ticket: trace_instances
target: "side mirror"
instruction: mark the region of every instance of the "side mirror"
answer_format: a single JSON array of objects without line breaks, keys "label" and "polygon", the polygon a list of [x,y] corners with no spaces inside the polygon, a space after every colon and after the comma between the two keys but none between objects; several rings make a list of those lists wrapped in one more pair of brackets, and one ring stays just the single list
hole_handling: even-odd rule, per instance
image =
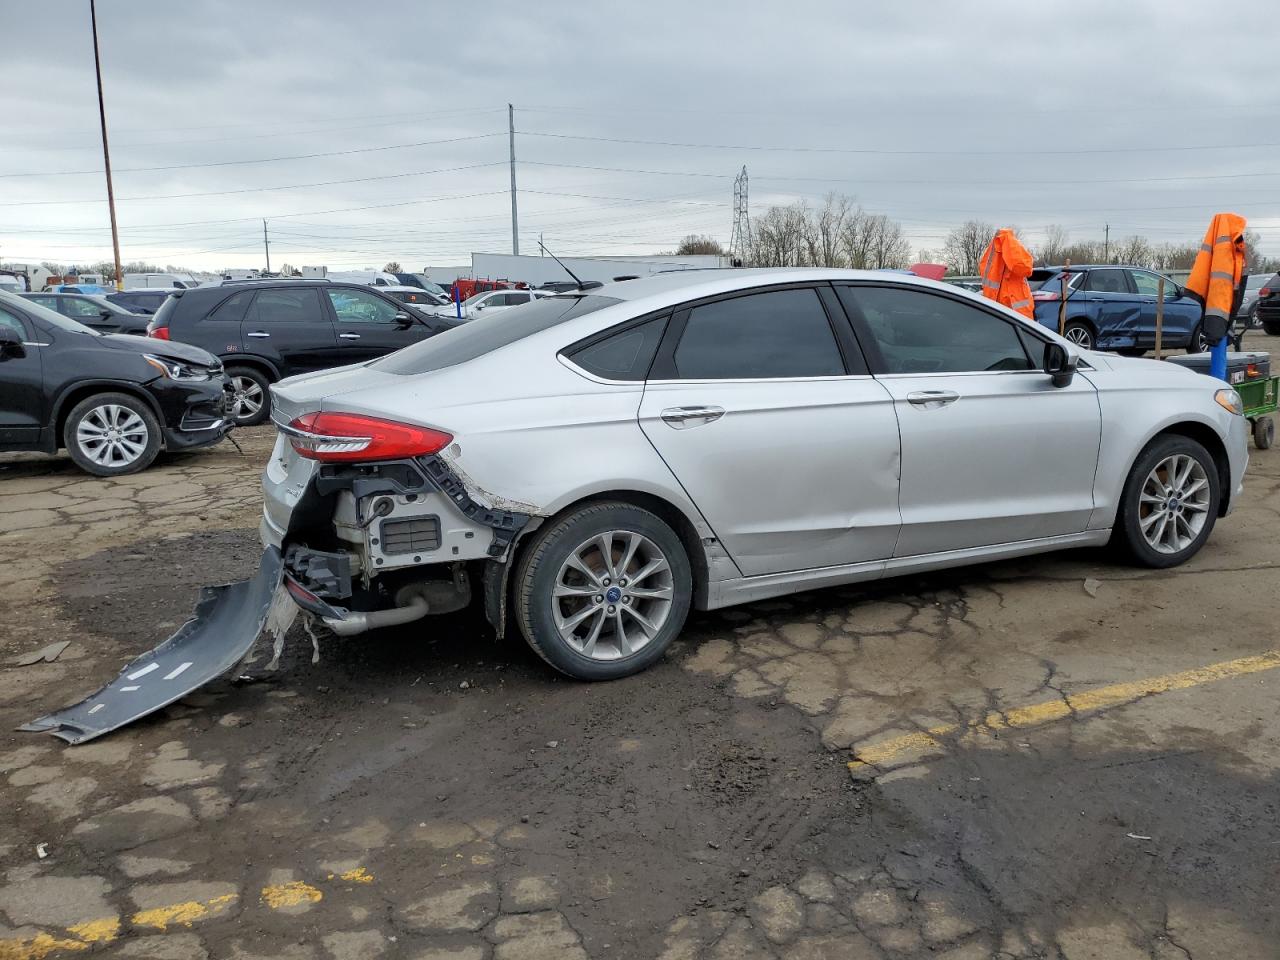
[{"label": "side mirror", "polygon": [[393,320],[399,329],[407,329],[413,325],[414,321],[412,317],[406,312],[402,311],[395,314]]},{"label": "side mirror", "polygon": [[4,326],[0,326],[0,360],[15,358],[21,358],[26,356],[26,349],[19,335],[11,328]]},{"label": "side mirror", "polygon": [[1069,352],[1066,347],[1058,343],[1050,343],[1045,346],[1043,358],[1043,369],[1046,374],[1050,375],[1053,386],[1061,388],[1070,385],[1073,380],[1077,368],[1078,358]]},{"label": "side mirror", "polygon": [[112,319],[114,315],[113,312],[107,309],[100,310],[100,315],[101,319],[105,320]]}]

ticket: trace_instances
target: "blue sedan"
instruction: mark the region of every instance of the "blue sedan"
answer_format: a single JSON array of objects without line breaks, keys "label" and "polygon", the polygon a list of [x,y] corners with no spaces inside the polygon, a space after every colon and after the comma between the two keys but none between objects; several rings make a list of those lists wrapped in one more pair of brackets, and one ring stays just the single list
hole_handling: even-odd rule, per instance
[{"label": "blue sedan", "polygon": [[[1139,355],[1155,347],[1155,323],[1159,274],[1142,268],[1110,265],[1074,265],[1069,268],[1049,267],[1035,269],[1029,279],[1034,296],[1036,321],[1053,330],[1058,330],[1064,276],[1066,280],[1067,302],[1064,336],[1086,349],[1112,350],[1126,354]],[[1202,352],[1210,348],[1201,333],[1202,304],[1173,281],[1165,277],[1162,347],[1185,348],[1188,353]]]}]

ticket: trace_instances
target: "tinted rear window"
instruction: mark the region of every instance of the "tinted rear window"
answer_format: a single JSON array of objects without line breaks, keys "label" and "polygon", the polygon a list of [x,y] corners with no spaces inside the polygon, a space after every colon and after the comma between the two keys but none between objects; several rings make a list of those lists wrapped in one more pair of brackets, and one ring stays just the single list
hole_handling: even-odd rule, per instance
[{"label": "tinted rear window", "polygon": [[1029,286],[1032,291],[1038,290],[1048,281],[1058,275],[1059,271],[1048,269],[1033,269],[1028,281]]},{"label": "tinted rear window", "polygon": [[602,296],[544,298],[523,306],[499,311],[464,324],[371,362],[370,366],[387,373],[410,375],[433,371],[468,361],[567,321],[619,303],[618,299]]}]

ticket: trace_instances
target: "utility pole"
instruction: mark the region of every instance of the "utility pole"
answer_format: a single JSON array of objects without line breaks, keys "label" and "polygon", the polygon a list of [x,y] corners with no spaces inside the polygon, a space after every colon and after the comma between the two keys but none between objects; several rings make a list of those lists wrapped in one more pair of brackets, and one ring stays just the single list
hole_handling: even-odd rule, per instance
[{"label": "utility pole", "polygon": [[540,231],[539,236],[539,242],[540,256],[545,256],[545,250],[543,246],[543,233],[544,232]]},{"label": "utility pole", "polygon": [[1104,263],[1109,263],[1109,223],[1104,225]]},{"label": "utility pole", "polygon": [[512,244],[513,255],[519,255],[518,233],[517,194],[515,158],[514,117],[513,104],[508,103],[509,119],[510,178],[511,202]]},{"label": "utility pole", "polygon": [[270,274],[269,244],[267,222],[264,217],[263,222],[264,248],[266,264],[265,273]]},{"label": "utility pole", "polygon": [[108,203],[113,246],[115,278],[116,290],[123,290],[122,269],[113,189],[101,72],[95,0],[90,0],[91,19],[100,120]]},{"label": "utility pole", "polygon": [[733,198],[733,223],[730,243],[729,254],[732,266],[742,266],[746,264],[751,241],[751,231],[749,217],[749,204],[748,193],[749,183],[746,165],[735,179]]}]

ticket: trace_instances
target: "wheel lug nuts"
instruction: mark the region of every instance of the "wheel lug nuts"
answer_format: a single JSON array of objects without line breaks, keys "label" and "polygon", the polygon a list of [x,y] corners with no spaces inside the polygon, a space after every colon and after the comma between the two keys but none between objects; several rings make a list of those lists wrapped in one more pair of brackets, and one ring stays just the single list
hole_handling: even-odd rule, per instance
[{"label": "wheel lug nuts", "polygon": [[619,580],[619,585],[623,587],[627,587],[627,580],[624,578]]},{"label": "wheel lug nuts", "polygon": [[606,586],[610,585],[611,581],[609,577],[604,577],[602,582]]},{"label": "wheel lug nuts", "polygon": [[598,604],[603,602],[603,595],[598,595],[594,597],[594,602]]},{"label": "wheel lug nuts", "polygon": [[631,602],[631,597],[629,596],[624,596],[621,601],[625,604],[630,604]]},{"label": "wheel lug nuts", "polygon": [[607,613],[612,614],[616,613],[616,607],[613,605],[609,605]]}]

